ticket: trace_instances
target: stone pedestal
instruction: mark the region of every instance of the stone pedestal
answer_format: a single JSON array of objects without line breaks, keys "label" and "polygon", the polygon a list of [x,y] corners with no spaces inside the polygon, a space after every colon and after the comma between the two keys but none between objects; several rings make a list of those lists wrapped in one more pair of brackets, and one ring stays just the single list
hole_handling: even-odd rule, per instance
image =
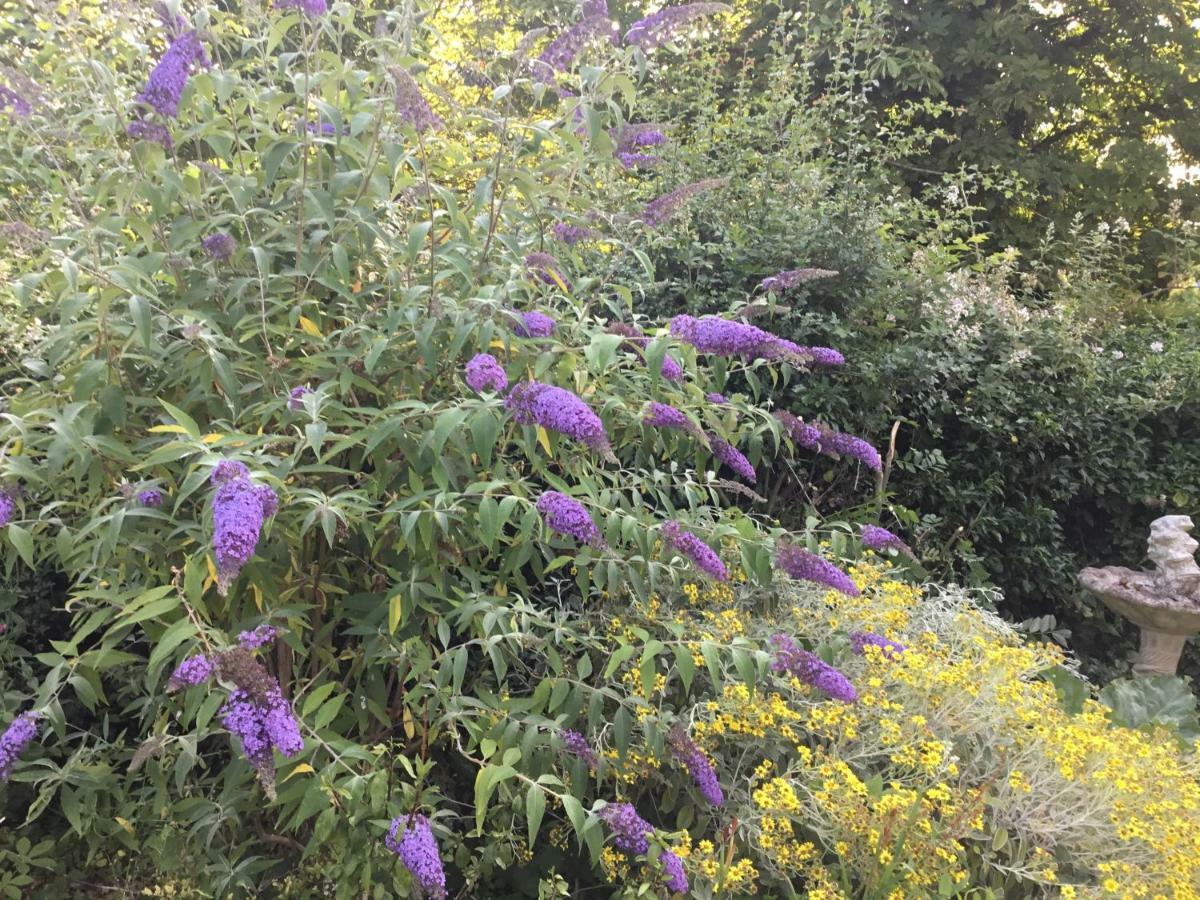
[{"label": "stone pedestal", "polygon": [[1133,671],[1136,676],[1175,676],[1182,652],[1188,636],[1160,631],[1142,626],[1139,652],[1134,662]]}]

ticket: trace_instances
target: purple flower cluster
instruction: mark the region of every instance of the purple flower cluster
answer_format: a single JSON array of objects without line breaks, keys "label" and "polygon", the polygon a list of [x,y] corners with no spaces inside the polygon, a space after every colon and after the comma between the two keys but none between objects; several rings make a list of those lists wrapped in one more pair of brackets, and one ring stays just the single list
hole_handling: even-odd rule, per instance
[{"label": "purple flower cluster", "polygon": [[207,67],[211,64],[196,31],[188,31],[178,36],[171,44],[163,57],[152,71],[145,87],[136,99],[149,106],[164,118],[176,118],[178,111],[178,104],[188,78],[195,67]]},{"label": "purple flower cluster", "polygon": [[805,580],[824,585],[850,596],[858,596],[861,592],[849,576],[836,566],[819,556],[805,549],[790,543],[782,542],[777,546],[775,563],[777,567],[794,579]]},{"label": "purple flower cluster", "polygon": [[792,675],[841,702],[852,703],[858,699],[857,691],[848,679],[835,668],[826,663],[814,654],[801,648],[791,637],[783,634],[776,634],[769,639],[776,649],[771,668],[777,673]]},{"label": "purple flower cluster", "polygon": [[621,851],[637,855],[646,853],[648,849],[648,838],[653,830],[652,826],[639,816],[632,804],[626,802],[622,803],[610,803],[598,814],[612,832],[614,837],[614,845]]},{"label": "purple flower cluster", "polygon": [[478,394],[485,390],[491,390],[497,393],[502,393],[507,389],[508,380],[505,372],[493,355],[484,353],[476,354],[465,366],[465,379],[468,386]]},{"label": "purple flower cluster", "polygon": [[291,411],[301,411],[304,407],[303,398],[314,392],[306,385],[300,385],[291,389],[289,393],[288,408]]},{"label": "purple flower cluster", "polygon": [[552,226],[551,232],[555,240],[569,246],[573,246],[581,241],[593,238],[596,233],[592,228],[559,221]]},{"label": "purple flower cluster", "polygon": [[12,519],[16,509],[15,492],[10,488],[0,488],[0,528],[5,527]]},{"label": "purple flower cluster", "polygon": [[673,358],[668,354],[664,354],[660,371],[661,376],[668,381],[675,383],[683,381],[685,376],[682,366]]},{"label": "purple flower cluster", "polygon": [[871,632],[856,631],[851,633],[850,637],[852,650],[856,654],[861,656],[865,654],[865,647],[870,646],[879,648],[886,657],[894,657],[905,652],[907,648],[903,645]]},{"label": "purple flower cluster", "polygon": [[865,440],[818,425],[808,423],[785,411],[778,411],[774,414],[784,426],[795,443],[800,446],[833,457],[847,456],[857,459],[875,471],[882,470],[882,460],[877,450]]},{"label": "purple flower cluster", "polygon": [[568,292],[573,288],[570,281],[562,272],[560,264],[552,255],[544,252],[534,252],[525,256],[524,261],[526,268],[543,283],[552,286],[556,286]]},{"label": "purple flower cluster", "polygon": [[274,626],[264,623],[249,631],[241,631],[238,636],[238,643],[244,650],[254,650],[274,641],[278,635],[278,629]]},{"label": "purple flower cluster", "polygon": [[327,0],[275,0],[274,8],[279,9],[297,9],[311,17],[316,17],[324,14],[328,11]]},{"label": "purple flower cluster", "polygon": [[765,292],[779,293],[790,289],[812,280],[831,277],[838,275],[838,271],[816,268],[802,268],[783,271],[764,279],[758,287]]},{"label": "purple flower cluster", "polygon": [[563,729],[558,732],[558,737],[562,741],[565,751],[581,759],[590,767],[595,767],[599,761],[598,755],[590,745],[586,737],[579,732],[571,729]]},{"label": "purple flower cluster", "polygon": [[677,429],[693,433],[697,431],[696,427],[683,412],[672,406],[657,402],[651,402],[646,414],[643,418],[643,423],[652,427]]},{"label": "purple flower cluster", "polygon": [[165,498],[163,492],[157,489],[151,488],[139,492],[136,496],[136,502],[141,506],[149,508],[157,508],[162,506]]},{"label": "purple flower cluster", "polygon": [[722,806],[724,799],[724,795],[710,760],[681,727],[675,726],[671,731],[668,738],[672,755],[687,768],[698,789],[707,802],[716,807]]},{"label": "purple flower cluster", "polygon": [[710,393],[706,394],[706,400],[711,403],[717,405],[723,405],[729,402],[726,396],[720,393],[714,392]]},{"label": "purple flower cluster", "polygon": [[595,450],[606,454],[611,452],[608,438],[601,420],[580,397],[565,389],[535,381],[525,381],[514,386],[505,401],[505,405],[519,424],[528,425],[536,424],[578,441]]},{"label": "purple flower cluster", "polygon": [[708,439],[714,455],[719,461],[731,469],[740,477],[751,483],[756,483],[756,472],[753,466],[745,456],[735,447],[715,434],[709,433]]},{"label": "purple flower cluster", "polygon": [[223,460],[214,468],[210,478],[217,488],[213,501],[214,545],[218,571],[218,592],[224,595],[242,568],[256,550],[264,521],[272,517],[278,509],[278,497],[269,486],[252,484],[245,465],[231,460]]},{"label": "purple flower cluster", "polygon": [[618,159],[626,169],[655,165],[662,161],[660,156],[644,152],[644,148],[662,145],[667,139],[660,126],[652,123],[628,124],[619,129],[615,129],[609,133],[616,145],[615,152]]},{"label": "purple flower cluster", "polygon": [[164,149],[169,150],[173,148],[173,138],[169,130],[164,124],[149,121],[140,117],[132,119],[127,128],[127,133],[134,138],[160,144]]},{"label": "purple flower cluster", "polygon": [[168,680],[167,690],[172,691],[194,686],[207,682],[215,672],[215,667],[213,663],[206,655],[196,655],[186,659],[177,667]]},{"label": "purple flower cluster", "polygon": [[800,347],[801,355],[809,358],[809,364],[826,367],[837,367],[845,364],[845,356],[835,349],[824,347]]},{"label": "purple flower cluster", "polygon": [[694,346],[698,351],[721,356],[744,356],[752,359],[761,358],[772,360],[783,358],[800,358],[804,350],[793,343],[748,323],[723,319],[715,316],[694,317],[689,315],[680,315],[673,318],[669,325],[671,334],[681,340]]},{"label": "purple flower cluster", "polygon": [[416,130],[419,134],[431,130],[439,130],[443,125],[443,121],[432,111],[419,86],[409,71],[399,66],[394,66],[389,69],[394,81],[394,106],[401,120]]},{"label": "purple flower cluster", "polygon": [[201,244],[203,249],[211,259],[217,262],[224,262],[230,259],[236,247],[236,240],[226,232],[216,232],[202,239]]},{"label": "purple flower cluster", "polygon": [[26,97],[16,90],[7,86],[0,85],[0,108],[10,108],[15,116],[22,118],[28,117],[32,112],[32,105]]},{"label": "purple flower cluster", "polygon": [[525,338],[550,336],[556,328],[556,321],[548,315],[537,311],[532,311],[520,314],[521,321],[514,325],[514,333],[519,337]]},{"label": "purple flower cluster", "polygon": [[7,782],[22,751],[37,735],[39,714],[31,711],[19,715],[12,721],[0,737],[0,782]]},{"label": "purple flower cluster", "polygon": [[553,531],[569,536],[582,543],[599,546],[604,544],[598,529],[588,512],[578,501],[559,492],[550,490],[543,493],[535,504],[546,525]]},{"label": "purple flower cluster", "polygon": [[668,890],[676,893],[687,894],[689,890],[689,883],[680,857],[671,851],[664,851],[659,855],[658,860],[663,869],[666,876],[666,886]]},{"label": "purple flower cluster", "polygon": [[727,179],[708,179],[684,185],[647,203],[642,212],[642,219],[649,227],[656,227],[664,223],[672,217],[687,200],[702,193],[724,185]]},{"label": "purple flower cluster", "polygon": [[716,553],[702,540],[690,532],[683,530],[678,522],[670,521],[663,525],[661,529],[664,542],[667,546],[675,549],[691,560],[696,567],[715,579],[726,582],[729,576],[726,568]]},{"label": "purple flower cluster", "polygon": [[617,37],[617,25],[609,19],[606,13],[595,15],[585,15],[577,23],[561,33],[542,51],[538,58],[539,62],[554,72],[567,72],[581,51],[590,41],[606,39],[616,44]]},{"label": "purple flower cluster", "polygon": [[402,863],[409,872],[422,897],[432,900],[441,900],[446,897],[446,879],[438,847],[427,818],[423,815],[419,814],[408,817],[397,817],[392,822],[384,845],[398,855]]},{"label": "purple flower cluster", "polygon": [[244,755],[254,768],[260,772],[273,771],[272,748],[291,758],[302,751],[303,743],[298,724],[292,712],[291,706],[275,683],[267,692],[262,702],[258,702],[246,691],[240,688],[232,691],[221,710],[224,727],[241,740]]},{"label": "purple flower cluster", "polygon": [[877,552],[892,549],[913,557],[912,551],[902,539],[889,530],[880,526],[868,524],[863,524],[861,528],[861,539],[864,546]]},{"label": "purple flower cluster", "polygon": [[684,4],[679,6],[666,8],[650,16],[634,22],[625,36],[625,41],[646,51],[654,49],[669,41],[682,26],[701,17],[728,10],[729,6],[723,3],[709,2]]}]

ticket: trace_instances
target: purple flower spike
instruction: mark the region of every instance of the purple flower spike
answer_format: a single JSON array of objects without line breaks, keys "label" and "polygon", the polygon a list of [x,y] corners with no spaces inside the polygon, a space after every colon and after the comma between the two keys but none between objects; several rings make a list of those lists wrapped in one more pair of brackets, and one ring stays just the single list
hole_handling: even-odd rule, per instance
[{"label": "purple flower spike", "polygon": [[617,25],[608,19],[606,13],[599,15],[587,15],[574,25],[561,33],[544,49],[538,58],[539,62],[554,72],[566,72],[585,46],[593,41],[606,39],[615,44],[617,39]]},{"label": "purple flower spike", "polygon": [[254,650],[274,641],[278,635],[278,629],[274,626],[264,623],[252,630],[239,632],[238,643],[243,649]]},{"label": "purple flower spike", "polygon": [[679,315],[672,319],[669,326],[671,334],[684,342],[692,345],[700,352],[723,356],[744,356],[751,359],[763,358],[768,360],[789,359],[800,361],[805,358],[803,349],[793,343],[747,323],[722,319],[713,315],[697,318],[687,315]]},{"label": "purple flower spike", "polygon": [[290,706],[276,683],[267,691],[263,702],[256,702],[250,693],[240,688],[233,691],[220,711],[225,728],[241,740],[243,752],[249,762],[261,774],[274,771],[272,752],[273,748],[289,758],[303,751],[303,740]]},{"label": "purple flower spike", "polygon": [[465,368],[465,379],[468,386],[477,393],[481,393],[487,389],[501,394],[507,389],[508,381],[505,371],[491,354],[477,354],[467,364]]},{"label": "purple flower spike", "polygon": [[621,165],[626,169],[650,168],[662,163],[662,157],[652,154],[630,151],[619,151],[616,156]]},{"label": "purple flower spike", "polygon": [[656,227],[666,222],[680,209],[685,202],[695,196],[722,186],[726,183],[726,179],[708,179],[684,185],[649,202],[643,209],[642,219],[649,227]]},{"label": "purple flower spike", "polygon": [[328,11],[327,0],[275,0],[274,9],[298,9],[306,15],[311,17],[315,17],[323,15]]},{"label": "purple flower spike", "polygon": [[521,321],[514,326],[514,332],[518,337],[527,338],[534,337],[538,338],[550,336],[556,328],[556,323],[553,318],[541,312],[532,311],[521,314]]},{"label": "purple flower spike", "polygon": [[148,121],[140,116],[133,119],[127,127],[127,133],[131,137],[159,144],[166,150],[171,150],[173,146],[173,138],[168,128],[164,124]]},{"label": "purple flower spike", "polygon": [[754,467],[744,455],[736,448],[718,436],[710,433],[708,439],[714,455],[717,459],[735,472],[738,476],[751,483],[756,483],[756,473]]},{"label": "purple flower spike", "polygon": [[669,521],[661,527],[664,544],[679,551],[683,555],[689,558],[698,569],[719,581],[727,581],[729,576],[726,568],[716,553],[703,541],[695,535],[685,530],[675,521]]},{"label": "purple flower spike", "polygon": [[211,259],[217,262],[224,262],[230,259],[236,247],[236,240],[226,232],[216,232],[204,238],[201,242],[202,247]]},{"label": "purple flower spike", "polygon": [[164,501],[164,495],[161,490],[151,488],[140,492],[136,496],[136,502],[141,506],[149,508],[156,508],[161,507]]},{"label": "purple flower spike", "polygon": [[894,658],[906,651],[906,647],[872,632],[865,632],[858,631],[850,633],[852,651],[859,656],[865,655],[866,647],[870,646],[879,648],[885,657]]},{"label": "purple flower spike", "polygon": [[637,46],[646,51],[656,48],[669,41],[680,28],[695,19],[729,10],[729,6],[723,3],[710,2],[706,3],[692,3],[664,9],[650,16],[634,22],[625,36],[626,43]]},{"label": "purple flower spike", "polygon": [[596,234],[594,230],[589,227],[576,225],[565,222],[556,222],[550,229],[554,239],[568,246],[573,246],[581,241],[593,238]]},{"label": "purple flower spike", "polygon": [[505,400],[505,405],[519,424],[526,425],[535,424],[562,434],[606,455],[611,453],[609,441],[602,422],[583,400],[568,390],[534,381],[525,381],[514,386]]},{"label": "purple flower spike", "polygon": [[23,749],[37,736],[39,713],[30,711],[19,715],[12,721],[0,737],[0,782],[7,782]]},{"label": "purple flower spike", "polygon": [[804,448],[830,456],[848,456],[858,459],[873,470],[878,471],[882,470],[882,460],[877,450],[863,439],[832,430],[824,426],[807,423],[786,411],[776,411],[775,416],[784,426],[795,443]]},{"label": "purple flower spike", "polygon": [[729,402],[726,396],[720,393],[714,392],[706,394],[706,400],[711,403],[717,405],[723,405]]},{"label": "purple flower spike", "polygon": [[527,254],[524,260],[527,269],[543,283],[552,286],[556,286],[567,292],[572,291],[572,285],[569,279],[562,273],[560,264],[551,254],[540,252]]},{"label": "purple flower spike", "polygon": [[301,411],[304,407],[303,398],[307,395],[314,393],[307,385],[300,385],[292,388],[289,394],[288,409],[291,411]]},{"label": "purple flower spike", "polygon": [[13,518],[16,508],[14,492],[11,488],[0,488],[0,528],[5,527]]},{"label": "purple flower spike", "polygon": [[26,118],[32,114],[33,107],[29,99],[16,90],[7,86],[0,86],[0,109],[11,109],[12,114],[20,118]]},{"label": "purple flower spike", "polygon": [[835,349],[823,347],[800,347],[801,354],[810,358],[810,365],[825,367],[837,367],[845,364],[845,356]]},{"label": "purple flower spike", "polygon": [[664,354],[660,374],[665,380],[676,383],[683,381],[685,377],[684,371],[680,364],[668,354]]},{"label": "purple flower spike", "polygon": [[553,531],[569,536],[581,543],[600,546],[604,544],[599,531],[586,509],[574,499],[556,491],[545,491],[537,501],[536,506],[546,525]]},{"label": "purple flower spike", "polygon": [[724,801],[724,795],[710,760],[681,727],[677,726],[671,729],[668,739],[672,755],[687,768],[701,794],[713,807],[720,807]]},{"label": "purple flower spike", "polygon": [[838,275],[838,271],[816,268],[802,268],[783,271],[764,279],[759,286],[761,290],[772,293],[780,293],[810,281],[818,279],[832,277]]},{"label": "purple flower spike", "polygon": [[401,120],[412,127],[419,133],[442,128],[444,123],[431,109],[414,77],[405,68],[394,66],[389,69],[393,77],[395,87],[394,100],[395,108]]},{"label": "purple flower spike", "polygon": [[614,837],[614,845],[621,851],[637,855],[646,853],[648,849],[648,837],[653,831],[652,826],[639,816],[631,803],[610,803],[598,814],[612,832]]},{"label": "purple flower spike", "polygon": [[599,756],[590,745],[586,737],[579,732],[571,729],[563,729],[558,732],[558,737],[563,743],[565,752],[580,758],[590,767],[595,767],[599,762]]},{"label": "purple flower spike", "polygon": [[902,539],[887,529],[877,525],[863,524],[861,528],[861,538],[863,546],[878,552],[892,549],[909,556],[914,556],[913,552]]},{"label": "purple flower spike", "polygon": [[805,580],[821,584],[850,596],[859,596],[860,590],[846,573],[831,563],[805,549],[791,543],[781,542],[777,547],[775,565],[794,579]]},{"label": "purple flower spike", "polygon": [[683,412],[672,406],[657,402],[651,402],[646,414],[643,418],[643,423],[651,427],[676,429],[694,433],[698,430]]},{"label": "purple flower spike", "polygon": [[401,862],[409,872],[422,897],[428,900],[444,900],[446,893],[445,875],[437,844],[427,818],[419,814],[411,817],[399,817],[393,820],[385,841],[385,846],[400,857]]},{"label": "purple flower spike", "polygon": [[776,650],[771,666],[773,671],[794,676],[809,685],[822,691],[831,697],[846,703],[856,702],[858,698],[857,691],[849,680],[835,668],[829,665],[814,654],[801,648],[791,637],[783,634],[776,634],[769,640]]},{"label": "purple flower spike", "polygon": [[663,851],[657,859],[663,868],[666,879],[665,883],[668,890],[676,893],[687,894],[689,890],[689,883],[681,859],[674,853],[670,851]]},{"label": "purple flower spike", "polygon": [[152,71],[145,87],[136,99],[154,109],[163,118],[176,118],[178,111],[178,104],[190,74],[197,67],[207,67],[210,63],[196,31],[190,31],[182,34],[173,41],[161,60]]},{"label": "purple flower spike", "polygon": [[208,681],[213,675],[215,668],[211,660],[203,655],[196,655],[185,660],[177,667],[168,680],[167,691],[173,691],[198,685]]},{"label": "purple flower spike", "polygon": [[218,572],[218,592],[224,596],[244,565],[255,552],[264,521],[274,515],[278,507],[278,497],[268,485],[255,485],[249,479],[245,466],[234,461],[224,460],[213,470],[212,479],[218,486],[213,502],[214,546]]}]

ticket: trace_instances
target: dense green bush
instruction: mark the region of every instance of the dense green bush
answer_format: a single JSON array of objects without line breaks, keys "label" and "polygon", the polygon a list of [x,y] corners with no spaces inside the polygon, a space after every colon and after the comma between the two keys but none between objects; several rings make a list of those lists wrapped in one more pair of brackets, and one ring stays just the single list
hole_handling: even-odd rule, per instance
[{"label": "dense green bush", "polygon": [[[810,463],[800,426],[785,429],[773,411],[835,410],[825,381],[770,335],[742,332],[757,347],[742,355],[699,352],[686,324],[638,307],[657,252],[690,253],[686,211],[743,205],[752,171],[674,156],[656,171],[625,167],[639,102],[676,51],[644,54],[633,39],[575,48],[564,25],[545,37],[496,23],[503,7],[288,2],[283,10],[247,4],[135,11],[87,6],[22,24],[19,62],[40,84],[26,114],[12,99],[1,170],[13,188],[6,214],[48,234],[12,257],[12,301],[43,328],[8,365],[0,430],[0,505],[7,590],[0,603],[14,640],[1,648],[3,816],[18,826],[0,835],[0,886],[8,895],[89,896],[102,889],[216,896],[416,896],[442,866],[456,896],[668,895],[863,896],[1033,892],[1061,882],[1095,896],[1118,895],[1111,882],[1186,895],[1199,857],[1193,707],[1178,682],[1126,687],[1097,703],[1056,647],[1030,646],[962,591],[917,588],[915,564],[834,566],[863,552],[853,531],[814,519],[782,527],[766,510],[793,505],[772,472]],[[850,506],[875,501],[872,467],[839,460],[834,493]],[[837,172],[800,132],[794,145],[834,211]],[[898,263],[876,225],[877,252],[864,254],[863,285]],[[1026,783],[1071,800],[1052,811],[1024,799]],[[606,37],[591,1],[575,28]],[[1150,761],[1136,778],[1113,779],[1133,754]],[[683,289],[671,313],[700,300]],[[771,258],[745,253],[747,272]],[[46,617],[31,595],[64,612]]]}]

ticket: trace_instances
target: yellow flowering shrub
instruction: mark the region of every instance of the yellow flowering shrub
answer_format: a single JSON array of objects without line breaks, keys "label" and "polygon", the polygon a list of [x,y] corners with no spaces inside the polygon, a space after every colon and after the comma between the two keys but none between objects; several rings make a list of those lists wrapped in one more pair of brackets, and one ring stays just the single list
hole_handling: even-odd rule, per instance
[{"label": "yellow flowering shrub", "polygon": [[[651,677],[633,663],[621,678],[632,694],[651,684],[654,707],[636,717],[648,740],[623,755],[609,749],[604,762],[622,795],[678,769],[669,752],[649,738],[657,717],[688,718],[691,737],[714,763],[727,800],[718,810],[682,806],[678,821],[683,837],[672,848],[683,859],[695,896],[913,897],[962,895],[1133,898],[1195,898],[1200,882],[1200,761],[1178,733],[1165,727],[1127,728],[1118,724],[1110,707],[1090,698],[1072,712],[1049,677],[1055,671],[1075,679],[1069,657],[1057,646],[1029,642],[960,589],[911,585],[886,564],[870,557],[849,571],[862,593],[855,597],[805,584],[777,586],[767,598],[745,586],[687,584],[676,602],[658,597],[643,621],[623,620],[619,630],[678,634],[675,666],[660,658]],[[814,649],[853,683],[857,701],[841,703],[795,677],[772,671],[769,636],[779,631]],[[645,877],[611,856],[603,864],[614,882],[635,885]],[[901,652],[866,644],[858,656],[849,637],[856,632],[871,632],[904,647]]]}]

